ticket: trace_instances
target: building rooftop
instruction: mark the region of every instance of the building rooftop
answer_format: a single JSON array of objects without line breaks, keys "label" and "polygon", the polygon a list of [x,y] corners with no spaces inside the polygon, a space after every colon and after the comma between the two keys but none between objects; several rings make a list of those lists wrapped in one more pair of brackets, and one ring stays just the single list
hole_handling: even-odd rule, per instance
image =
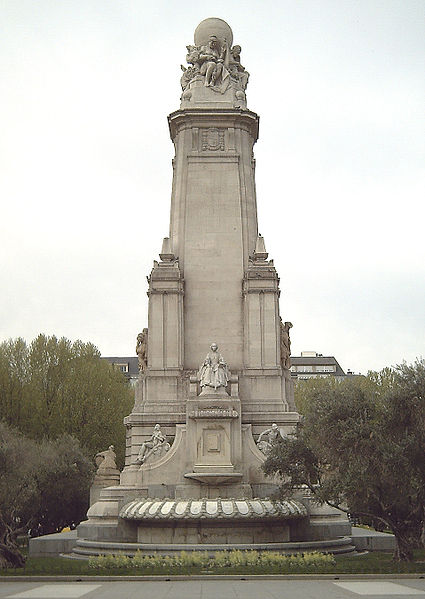
[{"label": "building rooftop", "polygon": [[303,373],[304,376],[298,378],[306,378],[311,376],[320,375],[346,376],[346,374],[343,370],[334,356],[324,356],[315,352],[302,352],[300,356],[291,356],[291,373],[295,376],[299,373]]},{"label": "building rooftop", "polygon": [[101,358],[108,361],[110,363],[121,370],[128,378],[138,377],[139,373],[138,360],[138,356],[124,357],[120,356],[116,357],[110,357],[102,356]]}]

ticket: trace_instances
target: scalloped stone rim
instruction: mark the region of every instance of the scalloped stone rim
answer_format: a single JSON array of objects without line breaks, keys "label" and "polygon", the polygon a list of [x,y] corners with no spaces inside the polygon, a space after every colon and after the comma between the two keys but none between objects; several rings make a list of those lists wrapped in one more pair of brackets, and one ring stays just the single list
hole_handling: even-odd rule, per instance
[{"label": "scalloped stone rim", "polygon": [[131,501],[121,508],[119,516],[123,519],[130,520],[198,520],[202,519],[215,520],[282,520],[306,517],[308,515],[306,507],[300,502],[295,500],[243,499],[226,498],[189,500],[185,499],[169,499],[145,498]]}]

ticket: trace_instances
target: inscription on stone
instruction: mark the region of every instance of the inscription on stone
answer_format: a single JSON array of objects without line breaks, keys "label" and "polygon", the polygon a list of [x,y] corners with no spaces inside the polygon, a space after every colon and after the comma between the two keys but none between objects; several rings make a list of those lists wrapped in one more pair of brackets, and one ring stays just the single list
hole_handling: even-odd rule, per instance
[{"label": "inscription on stone", "polygon": [[231,408],[226,408],[213,407],[209,408],[196,409],[189,413],[189,417],[194,419],[203,418],[238,418],[238,412]]}]

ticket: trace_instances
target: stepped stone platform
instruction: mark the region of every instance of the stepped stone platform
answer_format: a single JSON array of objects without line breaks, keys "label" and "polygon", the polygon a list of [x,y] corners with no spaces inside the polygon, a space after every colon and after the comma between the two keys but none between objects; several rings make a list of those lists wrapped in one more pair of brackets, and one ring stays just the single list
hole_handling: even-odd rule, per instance
[{"label": "stepped stone platform", "polygon": [[283,554],[292,554],[316,551],[337,554],[354,553],[355,548],[350,537],[343,537],[329,541],[320,541],[273,543],[236,543],[232,544],[226,543],[190,544],[184,543],[180,544],[132,543],[112,543],[78,540],[71,554],[61,556],[64,557],[78,559],[87,559],[91,556],[113,554],[124,554],[130,556],[134,556],[136,552],[148,555],[155,553],[170,555],[183,551],[205,551],[210,552],[236,550],[276,551]]},{"label": "stepped stone platform", "polygon": [[396,544],[394,535],[353,526],[352,529],[352,541],[357,551],[376,551],[393,552],[395,548]]},{"label": "stepped stone platform", "polygon": [[70,554],[77,541],[77,530],[73,530],[71,531],[51,534],[33,538],[30,538],[29,543],[29,557],[57,557],[63,554]]},{"label": "stepped stone platform", "polygon": [[[194,551],[200,550],[215,551],[225,548],[227,551],[230,547],[217,544],[201,545],[197,544],[167,545],[132,543],[113,543],[78,540],[76,530],[70,532],[53,534],[30,539],[29,544],[29,557],[72,557],[78,559],[88,559],[89,555],[101,555],[122,551],[132,555],[137,551],[149,553],[156,551],[169,554],[179,550]],[[357,551],[378,551],[393,552],[395,545],[395,540],[392,534],[382,533],[357,527],[352,527],[352,537],[344,537],[337,539],[332,543],[320,541],[293,543],[259,544],[242,544],[236,545],[232,548],[244,550],[253,549],[261,551],[267,549],[289,553],[308,551],[324,551],[336,554]]]}]

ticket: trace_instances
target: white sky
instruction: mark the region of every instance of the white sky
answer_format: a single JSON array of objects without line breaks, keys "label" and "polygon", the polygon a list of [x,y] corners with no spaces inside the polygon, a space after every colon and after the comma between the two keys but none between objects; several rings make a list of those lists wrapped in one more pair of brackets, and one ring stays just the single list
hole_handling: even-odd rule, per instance
[{"label": "white sky", "polygon": [[40,332],[93,341],[104,355],[134,355],[135,336],[147,323],[146,278],[168,232],[173,149],[165,116],[179,107],[181,65],[198,22],[212,15],[226,20],[233,29],[235,43],[242,45],[242,62],[252,76],[247,91],[249,108],[260,115],[260,138],[256,145],[259,228],[281,277],[283,319],[292,321],[293,355],[308,349],[335,356],[343,368],[364,372],[425,355],[425,245],[424,241],[425,161],[425,0],[308,0],[216,1],[207,8],[200,1],[87,0],[0,0],[0,242],[0,340],[21,335],[29,341]]}]

